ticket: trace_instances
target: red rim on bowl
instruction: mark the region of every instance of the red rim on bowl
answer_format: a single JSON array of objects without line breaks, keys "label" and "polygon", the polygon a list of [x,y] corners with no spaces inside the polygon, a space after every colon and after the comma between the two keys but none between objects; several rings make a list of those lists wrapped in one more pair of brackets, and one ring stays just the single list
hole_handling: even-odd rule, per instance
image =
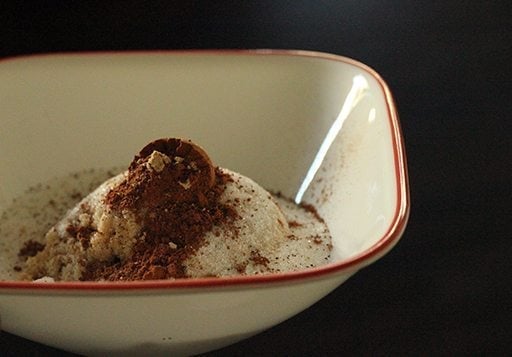
[{"label": "red rim on bowl", "polygon": [[[199,50],[112,52],[90,52],[75,54],[43,54],[33,55],[29,57],[54,56],[80,56],[142,54],[167,54],[176,55],[181,54],[224,55],[271,56],[275,55],[316,58],[346,63],[359,68],[372,76],[379,84],[385,99],[390,122],[396,190],[396,205],[394,214],[388,229],[374,245],[357,255],[337,263],[331,263],[318,267],[300,271],[263,275],[240,276],[213,278],[202,278],[167,280],[112,282],[61,282],[51,283],[19,281],[0,281],[0,289],[31,290],[81,290],[85,291],[128,290],[153,290],[157,289],[170,290],[188,288],[208,288],[230,286],[250,285],[268,283],[281,283],[309,279],[318,279],[336,274],[354,272],[376,260],[388,252],[399,240],[405,229],[409,215],[410,207],[409,185],[407,172],[405,148],[397,111],[392,95],[386,83],[376,71],[360,62],[343,56],[311,51],[263,49],[259,50]],[[0,62],[14,60],[15,57],[1,60]]]}]

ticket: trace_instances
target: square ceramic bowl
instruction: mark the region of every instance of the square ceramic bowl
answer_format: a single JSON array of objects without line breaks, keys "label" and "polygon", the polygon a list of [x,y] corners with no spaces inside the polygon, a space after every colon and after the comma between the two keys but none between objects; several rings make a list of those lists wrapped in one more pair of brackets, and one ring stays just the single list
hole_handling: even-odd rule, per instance
[{"label": "square ceramic bowl", "polygon": [[[376,261],[393,247],[404,231],[409,211],[409,197],[404,148],[396,110],[389,89],[377,73],[359,62],[339,56],[314,52],[257,50],[253,51],[215,51],[61,54],[13,58],[0,61],[0,215],[26,189],[55,177],[89,168],[128,165],[135,153],[148,142],[161,137],[188,137],[203,146],[216,164],[247,175],[266,188],[315,206],[328,225],[333,236],[333,252],[331,262],[318,268],[282,274],[182,280],[108,283],[79,282],[63,283],[41,283],[0,280],[0,313],[2,329],[35,341],[80,354],[194,354],[218,348],[255,334],[300,312],[323,297],[360,269]],[[10,269],[7,260],[0,258],[1,269]]]}]

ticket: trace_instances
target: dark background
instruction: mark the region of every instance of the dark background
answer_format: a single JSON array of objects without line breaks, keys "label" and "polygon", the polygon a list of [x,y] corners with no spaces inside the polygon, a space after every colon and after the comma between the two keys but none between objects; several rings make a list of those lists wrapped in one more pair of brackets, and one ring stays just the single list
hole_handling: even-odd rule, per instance
[{"label": "dark background", "polygon": [[[408,228],[396,248],[375,264],[363,270],[314,306],[295,317],[255,337],[210,354],[214,356],[249,355],[259,356],[314,355],[512,355],[512,231],[511,227],[512,131],[511,79],[512,11],[508,1],[377,1],[341,1],[298,1],[220,2],[179,1],[157,2],[110,1],[98,6],[87,2],[62,1],[59,6],[43,2],[13,5],[9,2],[0,3],[0,57],[37,53],[105,50],[254,48],[306,49],[344,55],[366,63],[382,75],[395,94],[407,149],[412,207]],[[3,332],[0,336],[0,354],[68,355],[64,352],[27,341]]]}]

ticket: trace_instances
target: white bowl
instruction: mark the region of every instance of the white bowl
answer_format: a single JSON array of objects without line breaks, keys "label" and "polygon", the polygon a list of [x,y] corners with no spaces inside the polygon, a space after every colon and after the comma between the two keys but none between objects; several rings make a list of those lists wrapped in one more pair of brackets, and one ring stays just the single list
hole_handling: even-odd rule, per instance
[{"label": "white bowl", "polygon": [[111,283],[36,283],[13,281],[0,281],[0,311],[2,330],[51,346],[86,355],[100,354],[155,353],[192,354],[219,348],[262,331],[300,312],[326,295],[363,267],[377,260],[393,247],[404,231],[409,211],[409,196],[404,148],[396,110],[388,87],[375,71],[351,59],[329,54],[299,51],[258,50],[254,51],[195,51],[173,52],[60,54],[12,58],[0,62],[0,213],[25,189],[56,176],[87,168],[127,165],[138,150],[153,139],[170,136],[191,138],[206,149],[216,164],[245,174],[267,188],[315,205],[329,226],[333,237],[333,262],[319,268],[276,275],[182,280]]}]

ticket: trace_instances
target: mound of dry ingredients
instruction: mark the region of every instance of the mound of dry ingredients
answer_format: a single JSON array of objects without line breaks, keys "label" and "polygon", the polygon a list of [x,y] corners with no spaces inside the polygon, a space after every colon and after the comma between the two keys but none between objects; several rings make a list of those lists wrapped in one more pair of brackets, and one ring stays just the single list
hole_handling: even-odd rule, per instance
[{"label": "mound of dry ingredients", "polygon": [[38,237],[28,237],[18,254],[20,259],[15,268],[25,280],[46,279],[60,280],[109,281],[213,277],[246,274],[263,274],[303,269],[327,263],[331,249],[331,239],[327,226],[311,207],[295,205],[292,201],[269,193],[247,177],[213,165],[208,156],[200,147],[188,141],[177,139],[160,139],[149,144],[136,156],[126,171],[111,178],[101,184],[64,215],[46,234],[43,241]]}]

